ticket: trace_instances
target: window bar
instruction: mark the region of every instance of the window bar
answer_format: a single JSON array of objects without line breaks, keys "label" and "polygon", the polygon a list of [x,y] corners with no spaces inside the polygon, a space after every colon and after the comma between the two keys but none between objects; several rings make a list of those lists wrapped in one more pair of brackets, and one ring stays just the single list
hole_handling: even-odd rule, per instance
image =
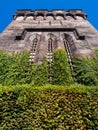
[{"label": "window bar", "polygon": [[68,61],[70,65],[71,70],[73,71],[72,60],[72,56],[71,52],[68,41],[65,39],[63,40],[64,42],[65,49],[67,53]]},{"label": "window bar", "polygon": [[32,61],[30,62],[34,61],[34,58],[36,53],[37,45],[38,41],[36,37],[33,41],[32,47],[30,55],[30,57],[29,61]]},{"label": "window bar", "polygon": [[51,66],[52,58],[53,47],[52,44],[52,40],[53,39],[49,38],[48,43],[48,57],[47,55],[48,63],[48,71],[49,77],[48,75],[49,79],[49,82],[52,83],[52,64]]}]

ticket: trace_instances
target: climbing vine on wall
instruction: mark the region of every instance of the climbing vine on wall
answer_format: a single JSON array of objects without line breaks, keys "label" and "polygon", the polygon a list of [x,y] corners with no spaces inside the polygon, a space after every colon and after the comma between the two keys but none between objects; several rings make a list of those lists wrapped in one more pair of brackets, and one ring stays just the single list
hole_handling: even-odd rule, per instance
[{"label": "climbing vine on wall", "polygon": [[[48,62],[44,57],[40,64],[34,64],[36,63],[29,64],[29,52],[24,52],[17,54],[9,55],[2,51],[0,51],[0,84],[5,85],[27,84],[37,85],[39,85],[37,86],[48,84],[46,83],[50,83],[49,80],[50,77],[52,77],[52,84],[65,85],[72,84],[73,82],[73,81],[70,68],[68,61],[67,55],[65,51],[66,50],[61,49],[57,50],[56,50],[53,55],[53,60],[52,62],[48,64]],[[72,60],[73,62],[74,76],[77,82],[82,84],[89,85],[98,85],[98,52],[96,55],[91,58],[75,58]],[[49,64],[51,64],[51,69],[49,69]],[[52,72],[49,72],[50,71]]]},{"label": "climbing vine on wall", "polygon": [[34,85],[38,85],[38,86],[47,84],[48,82],[48,69],[47,62],[45,58],[43,58],[42,62],[40,64],[36,64],[32,63],[32,68],[31,69],[32,73],[31,71],[31,76],[32,80],[31,78],[31,84]]},{"label": "climbing vine on wall", "polygon": [[58,50],[56,50],[53,55],[53,67],[52,65],[53,71],[53,83],[56,84],[62,85],[63,83],[63,85],[72,83],[73,82],[70,68],[68,61],[67,55],[65,51],[66,50],[60,49]]},{"label": "climbing vine on wall", "polygon": [[31,82],[29,80],[28,70],[29,72],[28,68],[29,70],[28,64],[29,66],[28,61],[29,54],[28,52],[24,52],[19,54],[8,55],[4,52],[0,52],[0,83],[4,85],[24,84]]},{"label": "climbing vine on wall", "polygon": [[89,85],[98,85],[98,53],[97,53],[91,58],[84,57],[82,58],[74,58],[73,61],[74,75],[75,79],[76,77],[77,82],[82,84]]}]

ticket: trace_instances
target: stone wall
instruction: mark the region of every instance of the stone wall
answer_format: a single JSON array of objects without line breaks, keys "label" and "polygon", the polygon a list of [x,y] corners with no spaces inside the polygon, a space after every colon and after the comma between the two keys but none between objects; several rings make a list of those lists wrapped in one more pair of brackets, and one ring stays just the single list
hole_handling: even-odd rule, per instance
[{"label": "stone wall", "polygon": [[1,33],[0,38],[0,50],[4,50],[8,52],[9,53],[15,53],[23,51],[27,51],[26,50],[31,52],[33,44],[35,37],[37,40],[37,44],[35,48],[36,50],[33,57],[36,57],[34,58],[36,61],[41,60],[43,56],[47,56],[48,54],[48,46],[50,37],[52,41],[52,51],[53,51],[57,48],[65,48],[64,44],[68,44],[70,55],[75,56],[91,56],[95,50],[96,51],[98,48],[98,31],[91,25],[87,19],[87,15],[81,10],[66,10],[68,11],[62,10],[54,10],[50,11],[46,10],[34,10],[36,11],[28,10],[18,10],[13,16],[13,20],[3,32]]}]

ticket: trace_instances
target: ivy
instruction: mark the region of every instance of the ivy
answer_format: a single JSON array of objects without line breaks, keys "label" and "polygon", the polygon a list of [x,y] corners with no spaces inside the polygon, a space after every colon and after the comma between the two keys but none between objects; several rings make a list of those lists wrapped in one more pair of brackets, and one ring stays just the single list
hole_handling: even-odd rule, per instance
[{"label": "ivy", "polygon": [[73,61],[74,75],[78,83],[84,84],[87,85],[98,85],[98,54],[96,54],[91,58],[84,57],[82,58],[74,58]]},{"label": "ivy", "polygon": [[31,68],[32,72],[32,79],[31,84],[34,85],[38,85],[38,86],[47,84],[48,82],[48,67],[46,59],[44,58],[40,64],[32,64],[32,70]]},{"label": "ivy", "polygon": [[52,66],[53,70],[53,83],[56,84],[62,85],[71,84],[73,82],[70,68],[68,61],[67,55],[65,51],[66,50],[60,49],[58,50],[56,50],[53,55],[53,62]]},{"label": "ivy", "polygon": [[27,75],[29,71],[28,69],[29,67],[27,66],[29,66],[28,62],[29,54],[28,52],[24,52],[19,54],[7,55],[6,53],[2,52],[0,52],[0,83],[4,85],[9,85],[22,84],[29,83],[29,75]]},{"label": "ivy", "polygon": [[[72,79],[70,69],[69,64],[67,60],[67,56],[64,50],[56,50],[53,55],[53,62],[51,63],[48,63],[48,62],[44,57],[40,64],[31,63],[31,64],[27,61],[29,61],[29,52],[25,52],[17,54],[9,55],[3,52],[0,52],[0,83],[4,85],[11,85],[22,84],[26,84],[39,85],[37,86],[43,85],[49,83],[50,83],[50,79],[48,78],[52,77],[53,83],[54,84],[63,84],[63,85],[72,83]],[[48,67],[50,67],[49,65],[51,64],[51,68]]]}]

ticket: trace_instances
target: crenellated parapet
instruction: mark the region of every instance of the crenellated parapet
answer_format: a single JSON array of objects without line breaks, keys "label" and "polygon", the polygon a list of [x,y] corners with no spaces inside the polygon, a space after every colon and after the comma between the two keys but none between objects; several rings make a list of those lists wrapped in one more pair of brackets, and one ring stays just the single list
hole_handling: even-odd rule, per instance
[{"label": "crenellated parapet", "polygon": [[81,10],[66,10],[68,11],[62,10],[54,10],[50,11],[46,10],[34,10],[36,11],[28,10],[18,10],[13,16],[14,20],[25,20],[29,19],[36,20],[66,20],[70,18],[71,19],[78,20],[76,19],[81,19],[81,18],[85,20],[87,19],[87,15]]}]

